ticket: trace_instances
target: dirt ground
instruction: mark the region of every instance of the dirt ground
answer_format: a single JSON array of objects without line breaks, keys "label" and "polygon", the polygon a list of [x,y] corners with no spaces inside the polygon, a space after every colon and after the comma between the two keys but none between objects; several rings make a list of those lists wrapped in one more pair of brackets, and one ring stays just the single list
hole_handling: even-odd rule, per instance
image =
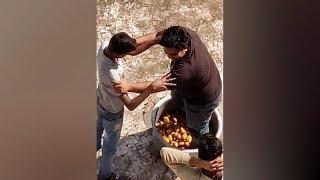
[{"label": "dirt ground", "polygon": [[[113,0],[97,0],[97,50],[102,41],[110,39],[112,35],[118,32],[123,31],[135,37],[166,28],[172,25],[179,25],[188,27],[196,31],[206,45],[214,60],[218,68],[223,80],[223,0],[123,0],[119,1]],[[148,117],[144,114],[150,110],[159,99],[165,96],[168,92],[162,92],[150,96],[137,108],[131,112],[125,109],[124,121],[118,150],[114,159],[115,165],[115,171],[128,175],[133,179],[141,180],[166,179],[173,179],[176,177],[172,173],[161,161],[157,152],[152,152],[152,142],[151,129],[145,125],[143,118]],[[170,61],[164,53],[160,46],[154,46],[143,53],[133,57],[124,57],[125,77],[129,82],[137,82],[150,81],[165,74],[169,71],[169,67]],[[223,115],[223,103],[218,108],[221,115]],[[137,95],[133,93],[129,95],[133,97]]]}]

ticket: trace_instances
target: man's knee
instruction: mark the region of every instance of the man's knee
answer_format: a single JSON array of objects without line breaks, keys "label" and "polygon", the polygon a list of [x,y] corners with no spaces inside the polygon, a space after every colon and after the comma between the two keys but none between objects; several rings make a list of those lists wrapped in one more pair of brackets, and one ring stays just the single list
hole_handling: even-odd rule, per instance
[{"label": "man's knee", "polygon": [[115,132],[111,133],[108,133],[104,134],[103,141],[102,140],[103,144],[103,147],[104,151],[108,152],[109,153],[114,153],[116,151],[120,137],[120,132]]},{"label": "man's knee", "polygon": [[168,153],[169,148],[167,147],[162,147],[160,150],[160,155],[162,159],[165,163],[169,163],[168,159],[169,157],[168,158],[169,154],[169,151]]}]

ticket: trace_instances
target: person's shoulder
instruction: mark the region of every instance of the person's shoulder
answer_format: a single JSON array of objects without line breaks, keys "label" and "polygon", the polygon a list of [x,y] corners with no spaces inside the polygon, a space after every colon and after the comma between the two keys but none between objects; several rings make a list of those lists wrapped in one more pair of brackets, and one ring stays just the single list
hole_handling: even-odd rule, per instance
[{"label": "person's shoulder", "polygon": [[188,32],[195,32],[195,31],[187,27],[181,27],[184,29]]},{"label": "person's shoulder", "polygon": [[103,69],[99,71],[99,78],[104,82],[108,84],[118,81],[121,79],[121,74],[118,70],[107,67],[104,67]]},{"label": "person's shoulder", "polygon": [[174,73],[177,78],[188,79],[190,79],[192,77],[192,73],[191,66],[189,63],[185,62],[179,62],[178,64],[174,65],[174,67],[172,69],[172,73]]},{"label": "person's shoulder", "polygon": [[191,64],[189,62],[185,61],[182,61],[177,63],[173,66],[172,70],[176,71],[180,73],[190,73],[191,71]]},{"label": "person's shoulder", "polygon": [[100,43],[100,45],[98,51],[99,54],[101,52],[108,46],[109,42],[110,41],[105,41],[107,40],[103,41]]},{"label": "person's shoulder", "polygon": [[197,33],[193,30],[189,28],[185,27],[182,27],[190,34],[188,35],[194,36],[192,35],[197,35]]},{"label": "person's shoulder", "polygon": [[101,42],[101,46],[100,47],[104,49],[105,48],[108,46],[109,42],[108,40],[105,40]]},{"label": "person's shoulder", "polygon": [[106,41],[102,41],[100,44],[100,45],[96,53],[99,58],[99,55],[102,59],[103,51],[108,45],[108,42]]},{"label": "person's shoulder", "polygon": [[202,42],[200,37],[196,31],[189,28],[184,27],[186,28],[185,29],[188,33],[190,37],[193,41],[191,42],[196,42],[201,41]]}]

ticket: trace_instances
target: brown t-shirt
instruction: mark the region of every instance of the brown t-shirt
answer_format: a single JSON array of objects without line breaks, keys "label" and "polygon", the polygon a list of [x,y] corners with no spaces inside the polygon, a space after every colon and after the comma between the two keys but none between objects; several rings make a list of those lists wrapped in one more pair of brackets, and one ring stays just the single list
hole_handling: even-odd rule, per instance
[{"label": "brown t-shirt", "polygon": [[209,103],[217,99],[221,92],[222,86],[220,77],[219,72],[205,45],[203,43],[198,35],[191,29],[185,28],[189,34],[191,39],[190,45],[186,54],[182,59],[173,61],[171,63],[171,76],[177,78],[175,82],[177,85],[175,89],[177,93],[186,99],[188,103],[195,105],[204,105]]}]

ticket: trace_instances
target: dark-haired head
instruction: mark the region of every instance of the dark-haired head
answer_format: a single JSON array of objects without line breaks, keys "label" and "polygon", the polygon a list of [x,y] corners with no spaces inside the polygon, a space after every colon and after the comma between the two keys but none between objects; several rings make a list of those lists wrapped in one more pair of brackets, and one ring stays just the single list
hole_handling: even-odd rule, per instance
[{"label": "dark-haired head", "polygon": [[202,135],[201,135],[199,139],[198,151],[198,155],[200,159],[204,160],[211,161],[222,155],[223,150],[222,146],[222,142],[212,134],[211,133],[207,133]]},{"label": "dark-haired head", "polygon": [[190,37],[188,32],[183,27],[179,26],[171,26],[163,32],[161,39],[159,44],[163,46],[164,46],[164,50],[166,54],[167,54],[169,58],[173,59],[173,60],[182,58],[186,53],[190,44]]},{"label": "dark-haired head", "polygon": [[128,53],[135,50],[137,46],[136,40],[130,37],[127,33],[123,32],[121,32],[116,34],[110,39],[110,41],[108,47],[108,51],[113,54],[118,55],[116,56],[122,57],[126,55]]}]

